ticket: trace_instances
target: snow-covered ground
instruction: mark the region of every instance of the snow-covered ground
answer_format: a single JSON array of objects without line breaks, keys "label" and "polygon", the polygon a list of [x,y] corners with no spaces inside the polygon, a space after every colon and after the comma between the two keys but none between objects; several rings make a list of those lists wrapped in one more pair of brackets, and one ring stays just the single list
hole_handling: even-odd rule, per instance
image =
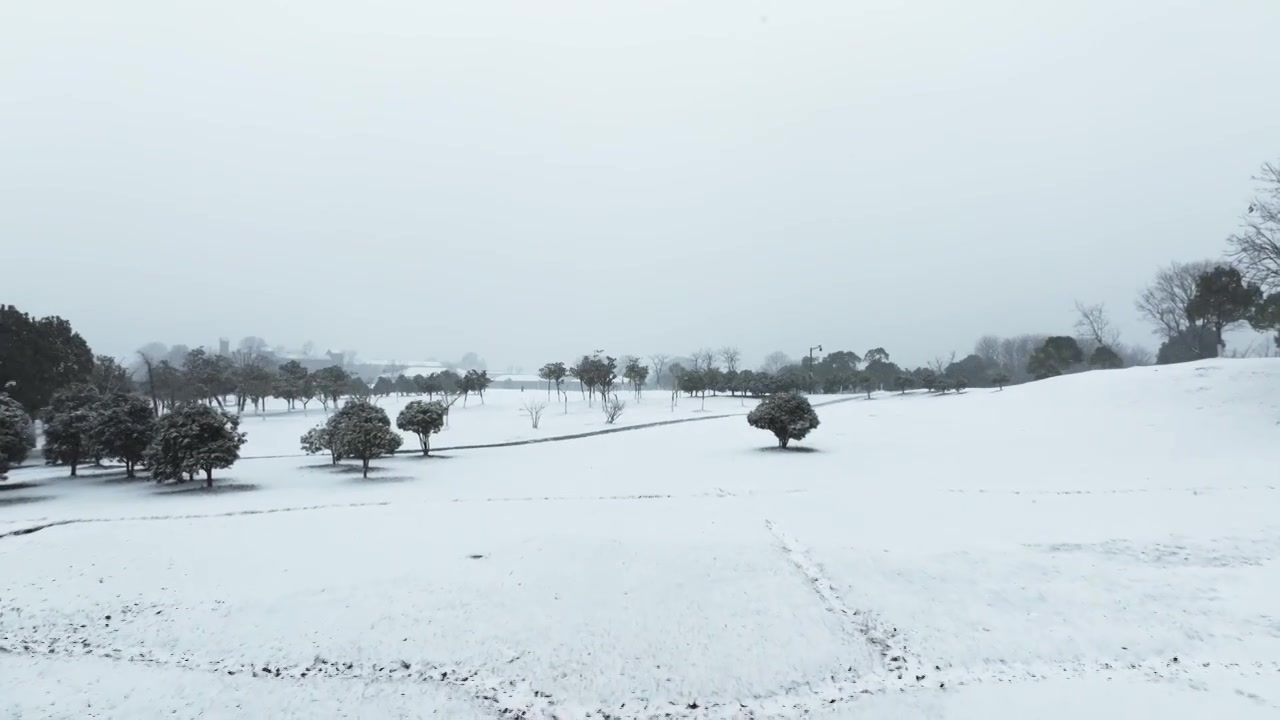
[{"label": "snow-covered ground", "polygon": [[[599,402],[589,402],[576,391],[569,394],[567,404],[553,392],[548,396],[544,389],[490,389],[482,399],[473,395],[452,405],[448,427],[432,438],[432,447],[452,447],[542,439],[600,431],[611,428],[694,419],[700,420],[728,414],[747,414],[755,403],[753,399],[709,395],[706,399],[681,396],[673,405],[669,391],[645,391],[638,400],[629,392],[618,392],[618,398],[628,404],[612,426],[607,424]],[[271,399],[263,413],[255,412],[251,406],[241,417],[241,429],[248,433],[248,442],[241,452],[244,457],[291,454],[301,454],[299,439],[308,429],[324,423],[329,414],[316,402],[290,410],[279,400]],[[397,415],[407,402],[428,399],[423,396],[388,396],[372,400],[386,411],[394,424]],[[546,403],[538,429],[533,429],[524,407],[530,401]],[[415,434],[402,432],[405,441],[401,451],[411,452],[420,447]],[[847,396],[814,396],[813,401],[819,403],[842,399]]]},{"label": "snow-covered ground", "polygon": [[[0,717],[487,717],[1276,718],[1280,709],[1280,360],[1219,360],[1183,366],[1089,373],[1008,389],[943,396],[884,394],[821,407],[822,424],[796,453],[767,450],[773,440],[734,416],[550,443],[382,458],[370,480],[319,457],[297,457],[296,437],[324,413],[246,417],[247,455],[295,455],[245,460],[226,472],[214,493],[121,480],[117,471],[94,471],[72,480],[57,469],[19,468],[0,497]],[[443,447],[532,437],[514,391],[492,392],[484,407],[459,412],[436,444]],[[540,437],[602,428],[598,411],[573,413],[554,426],[550,407]],[[736,399],[708,399],[706,414],[682,398],[678,418],[746,411]],[[655,394],[638,404],[631,423],[672,419],[665,397]]]}]

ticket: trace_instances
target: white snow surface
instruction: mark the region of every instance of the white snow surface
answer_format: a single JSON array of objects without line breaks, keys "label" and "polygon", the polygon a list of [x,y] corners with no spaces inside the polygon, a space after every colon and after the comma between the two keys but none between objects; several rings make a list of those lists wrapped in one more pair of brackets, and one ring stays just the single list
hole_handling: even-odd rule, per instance
[{"label": "white snow surface", "polygon": [[[0,718],[90,717],[959,718],[1277,718],[1280,703],[1280,360],[1214,360],[1180,366],[1086,373],[1012,388],[941,396],[879,393],[819,407],[822,424],[795,452],[781,452],[740,417],[749,407],[735,398],[682,399],[674,413],[665,394],[648,393],[623,414],[630,427],[677,418],[702,420],[553,442],[382,458],[371,476],[297,451],[297,436],[326,417],[322,411],[245,415],[246,459],[219,474],[215,491],[123,479],[119,469],[92,469],[70,479],[62,468],[20,467],[0,489]],[[604,428],[598,409],[550,406],[538,432],[517,411],[531,391],[492,391],[483,405],[455,411],[440,448],[575,434]],[[408,398],[382,401],[392,416]]]}]

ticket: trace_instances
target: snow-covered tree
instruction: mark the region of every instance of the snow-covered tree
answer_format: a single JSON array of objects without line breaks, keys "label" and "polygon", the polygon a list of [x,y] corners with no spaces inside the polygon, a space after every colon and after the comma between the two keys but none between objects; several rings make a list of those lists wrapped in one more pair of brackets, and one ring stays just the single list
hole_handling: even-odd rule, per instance
[{"label": "snow-covered tree", "polygon": [[128,391],[131,385],[130,374],[115,358],[105,355],[99,355],[94,358],[94,363],[89,382],[102,394]]},{"label": "snow-covered tree", "polygon": [[[623,376],[626,381],[630,383],[637,399],[641,398],[641,390],[649,374],[649,368],[641,363],[637,358],[632,357],[627,359],[624,368]],[[724,352],[727,352],[732,349],[726,348]],[[734,362],[738,361],[735,356]]]},{"label": "snow-covered tree", "polygon": [[300,439],[301,449],[310,454],[314,454],[326,451],[330,453],[332,464],[336,464],[343,459],[340,448],[333,441],[333,434],[328,424],[317,426],[306,432]]},{"label": "snow-covered tree", "polygon": [[402,437],[391,428],[391,421],[383,409],[367,401],[353,399],[341,408],[330,420],[331,442],[337,445],[344,456],[361,459],[363,476],[367,478],[370,460],[393,453],[402,445]]},{"label": "snow-covered tree", "polygon": [[106,395],[98,404],[95,424],[92,431],[92,442],[102,456],[124,463],[127,477],[134,478],[136,466],[143,461],[146,451],[157,433],[157,422],[151,404],[143,397],[121,392]]},{"label": "snow-covered tree", "polygon": [[1110,347],[1106,345],[1099,345],[1091,354],[1088,361],[1091,367],[1099,369],[1118,369],[1123,367],[1124,363],[1120,356]]},{"label": "snow-covered tree", "polygon": [[342,367],[336,365],[323,368],[311,374],[311,378],[316,395],[322,402],[323,406],[327,410],[330,404],[336,407],[341,397],[348,393],[351,377]]},{"label": "snow-covered tree", "polygon": [[308,369],[295,360],[291,360],[280,365],[276,373],[272,393],[277,397],[286,401],[289,409],[293,409],[297,400],[302,399],[309,377]]},{"label": "snow-covered tree", "polygon": [[397,416],[396,425],[400,430],[415,433],[419,439],[424,457],[429,454],[430,444],[430,435],[442,431],[448,409],[444,402],[415,400],[408,403]]},{"label": "snow-covered tree", "polygon": [[372,394],[380,397],[387,396],[395,391],[395,384],[393,380],[386,376],[379,376],[370,390]]},{"label": "snow-covered tree", "polygon": [[77,476],[77,465],[96,456],[93,435],[96,422],[97,406],[100,396],[94,386],[82,383],[70,386],[54,394],[46,413],[44,454],[47,464],[64,464],[70,466],[70,476]]},{"label": "snow-covered tree", "polygon": [[353,400],[367,401],[372,395],[372,391],[369,385],[362,377],[356,376],[352,376],[348,382],[347,387],[347,392]]},{"label": "snow-covered tree", "polygon": [[544,365],[539,371],[539,377],[548,382],[548,399],[550,399],[551,388],[554,384],[558,399],[565,378],[569,375],[568,370],[564,362],[555,362]]},{"label": "snow-covered tree", "polygon": [[876,386],[874,379],[869,375],[865,373],[859,373],[856,377],[856,382],[859,389],[866,394],[867,399],[871,399],[872,394]]},{"label": "snow-covered tree", "polygon": [[36,444],[33,422],[21,404],[0,390],[0,478],[4,477],[9,467],[23,462]]},{"label": "snow-covered tree", "polygon": [[900,375],[894,378],[894,385],[895,389],[899,390],[901,394],[905,394],[906,390],[912,387],[916,381],[910,375]]},{"label": "snow-covered tree", "polygon": [[415,382],[404,375],[400,373],[394,381],[394,388],[395,392],[401,395],[407,395],[414,394],[418,392]]},{"label": "snow-covered tree", "polygon": [[802,440],[810,431],[819,426],[819,418],[807,398],[797,393],[785,392],[774,394],[764,399],[747,416],[748,423],[753,427],[766,430],[774,434],[780,448],[786,448],[791,440]]},{"label": "snow-covered tree", "polygon": [[472,369],[467,371],[465,375],[462,377],[460,387],[464,397],[464,408],[466,405],[467,396],[471,393],[477,393],[484,405],[484,392],[492,382],[485,370],[476,370]]},{"label": "snow-covered tree", "polygon": [[1001,392],[1004,385],[1010,383],[1010,378],[1008,374],[1002,371],[1000,371],[991,377],[991,382],[997,386]]},{"label": "snow-covered tree", "polygon": [[240,447],[245,443],[246,435],[238,430],[239,417],[203,404],[188,402],[179,405],[158,420],[156,436],[144,455],[144,461],[156,481],[181,479],[185,476],[193,476],[197,472],[204,472],[207,487],[213,487],[213,470],[230,467],[239,457]]}]

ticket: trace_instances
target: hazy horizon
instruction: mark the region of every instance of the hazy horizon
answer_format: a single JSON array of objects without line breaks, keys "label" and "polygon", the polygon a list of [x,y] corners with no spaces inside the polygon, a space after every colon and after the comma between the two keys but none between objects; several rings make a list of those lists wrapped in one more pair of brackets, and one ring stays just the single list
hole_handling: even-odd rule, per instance
[{"label": "hazy horizon", "polygon": [[769,2],[467,3],[225,3],[198,9],[157,2],[71,2],[14,6],[0,25],[1,236],[6,239],[3,301],[32,314],[65,316],[97,352],[123,357],[149,341],[206,346],[255,334],[276,345],[358,350],[362,357],[405,360],[477,353],[495,370],[569,359],[600,348],[615,356],[737,345],[753,366],[768,352],[883,347],[906,366],[969,350],[981,334],[1070,333],[1074,300],[1106,304],[1126,343],[1159,345],[1132,306],[1139,289],[1168,262],[1218,258],[1252,196],[1257,167],[1277,158],[1274,38],[1280,3],[1018,3]]}]

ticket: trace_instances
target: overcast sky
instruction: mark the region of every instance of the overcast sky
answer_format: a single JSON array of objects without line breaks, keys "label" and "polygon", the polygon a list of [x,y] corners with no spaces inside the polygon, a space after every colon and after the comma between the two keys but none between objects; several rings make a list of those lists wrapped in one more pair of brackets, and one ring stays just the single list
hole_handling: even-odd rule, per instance
[{"label": "overcast sky", "polygon": [[68,318],[97,351],[123,356],[149,340],[197,345],[254,334],[276,344],[358,349],[363,356],[404,359],[478,352],[495,368],[535,365],[602,348],[617,356],[738,344],[753,363],[772,350],[885,348],[908,365],[969,348],[981,333],[1070,332],[1073,299],[1108,303],[1127,340],[1156,345],[1132,308],[1133,297],[1159,264],[1218,256],[1254,190],[1250,178],[1263,161],[1280,159],[1280,3],[1275,0],[1020,0],[626,1],[226,0],[215,2],[54,0],[7,3],[0,17],[0,302]]}]

